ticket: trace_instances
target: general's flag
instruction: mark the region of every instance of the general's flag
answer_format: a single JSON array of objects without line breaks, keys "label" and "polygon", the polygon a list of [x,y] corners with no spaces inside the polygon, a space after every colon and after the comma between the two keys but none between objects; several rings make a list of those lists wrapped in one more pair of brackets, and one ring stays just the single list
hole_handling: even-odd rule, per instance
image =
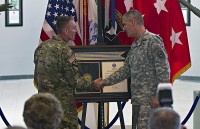
[{"label": "general's flag", "polygon": [[161,36],[164,42],[168,55],[171,71],[171,76],[170,81],[173,82],[177,78],[183,73],[191,67],[190,53],[189,50],[187,34],[186,28],[184,20],[181,9],[180,4],[177,0],[133,0],[133,5],[134,9],[138,10],[142,14],[144,18],[144,22],[146,29]]}]

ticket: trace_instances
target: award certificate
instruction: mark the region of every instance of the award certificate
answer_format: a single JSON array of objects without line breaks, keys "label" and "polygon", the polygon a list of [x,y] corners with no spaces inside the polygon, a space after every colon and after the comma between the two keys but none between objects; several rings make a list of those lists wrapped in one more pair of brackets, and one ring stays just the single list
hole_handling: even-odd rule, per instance
[{"label": "award certificate", "polygon": [[[102,62],[102,78],[104,79],[116,71],[122,66],[124,65],[124,62],[122,61],[117,61],[115,62]],[[118,92],[128,92],[128,86],[127,79],[123,80],[123,81],[111,86],[105,86],[103,89],[103,93]]]}]

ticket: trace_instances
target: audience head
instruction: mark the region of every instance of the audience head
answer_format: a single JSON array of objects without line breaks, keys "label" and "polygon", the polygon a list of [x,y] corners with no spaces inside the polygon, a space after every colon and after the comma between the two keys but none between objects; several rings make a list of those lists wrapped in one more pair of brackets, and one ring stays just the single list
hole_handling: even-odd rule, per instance
[{"label": "audience head", "polygon": [[26,126],[31,129],[56,129],[59,125],[61,121],[62,113],[63,113],[60,101],[55,97],[52,95],[48,93],[39,93],[34,95],[25,102],[23,115]]},{"label": "audience head", "polygon": [[181,125],[180,121],[180,117],[178,113],[173,110],[172,108],[167,107],[163,107],[161,108],[155,109],[150,116],[149,123],[149,129],[180,129]]}]

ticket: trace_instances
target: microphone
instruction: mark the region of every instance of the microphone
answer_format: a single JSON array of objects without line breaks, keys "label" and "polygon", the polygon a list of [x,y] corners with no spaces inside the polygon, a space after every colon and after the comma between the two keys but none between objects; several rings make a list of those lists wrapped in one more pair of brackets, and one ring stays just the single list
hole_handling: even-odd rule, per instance
[{"label": "microphone", "polygon": [[161,107],[172,107],[173,102],[172,91],[172,84],[170,83],[162,83],[158,84],[158,97],[160,104]]}]

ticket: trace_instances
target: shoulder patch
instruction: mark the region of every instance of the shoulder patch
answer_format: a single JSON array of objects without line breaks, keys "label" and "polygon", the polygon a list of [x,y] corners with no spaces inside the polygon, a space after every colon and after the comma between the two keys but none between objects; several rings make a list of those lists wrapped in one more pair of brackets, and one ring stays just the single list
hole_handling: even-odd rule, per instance
[{"label": "shoulder patch", "polygon": [[157,52],[157,56],[162,59],[165,57],[164,52],[160,50],[158,51]]},{"label": "shoulder patch", "polygon": [[75,59],[76,59],[74,54],[72,55],[70,56],[72,57],[69,57],[68,61],[71,63],[75,61]]},{"label": "shoulder patch", "polygon": [[91,75],[86,73],[87,74],[84,74],[83,78],[85,79],[83,80],[91,81],[92,80],[92,76]]}]

